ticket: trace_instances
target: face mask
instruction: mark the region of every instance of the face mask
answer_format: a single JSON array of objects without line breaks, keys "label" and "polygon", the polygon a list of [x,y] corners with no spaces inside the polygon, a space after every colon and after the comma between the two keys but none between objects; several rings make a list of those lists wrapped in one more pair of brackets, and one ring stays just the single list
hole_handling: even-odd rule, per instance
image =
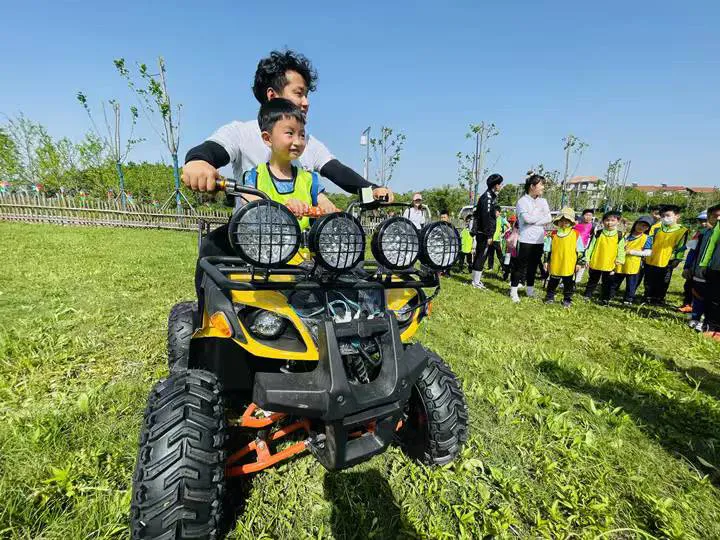
[{"label": "face mask", "polygon": [[563,235],[568,234],[571,229],[571,227],[559,227],[558,230],[559,233]]},{"label": "face mask", "polygon": [[675,218],[673,217],[667,216],[662,218],[662,223],[669,226],[674,224],[675,222]]}]

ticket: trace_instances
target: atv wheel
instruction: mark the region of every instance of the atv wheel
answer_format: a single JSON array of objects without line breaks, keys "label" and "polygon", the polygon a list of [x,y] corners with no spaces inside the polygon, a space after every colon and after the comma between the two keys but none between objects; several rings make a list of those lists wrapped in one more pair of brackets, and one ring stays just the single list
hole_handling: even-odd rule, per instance
[{"label": "atv wheel", "polygon": [[443,465],[452,461],[458,454],[467,438],[468,409],[462,389],[456,376],[438,355],[431,352],[427,360],[427,365],[413,387],[411,396],[406,409],[407,413],[402,427],[398,433],[401,447],[407,455],[428,465]]},{"label": "atv wheel", "polygon": [[167,379],[156,384],[149,397],[140,437],[140,445],[133,481],[131,507],[131,531],[133,539],[214,539],[219,536],[220,518],[225,487],[224,469],[225,463],[224,443],[226,436],[225,410],[219,383],[212,373],[200,370],[174,371]]},{"label": "atv wheel", "polygon": [[175,305],[171,310],[168,320],[168,337],[167,341],[168,359],[168,366],[171,371],[178,368],[182,369],[186,369],[188,364],[191,338],[195,328],[195,318],[198,308],[197,302],[182,302]]}]

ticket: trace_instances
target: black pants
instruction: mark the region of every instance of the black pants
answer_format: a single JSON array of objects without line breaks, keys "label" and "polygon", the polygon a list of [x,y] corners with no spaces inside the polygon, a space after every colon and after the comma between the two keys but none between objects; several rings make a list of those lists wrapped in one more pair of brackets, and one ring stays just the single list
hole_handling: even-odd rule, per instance
[{"label": "black pants", "polygon": [[640,279],[640,274],[630,274],[632,275],[617,273],[612,277],[610,296],[611,300],[616,294],[623,281],[626,281],[626,286],[623,300],[626,302],[634,302],[636,292]]},{"label": "black pants", "polygon": [[705,302],[705,320],[707,323],[710,331],[720,331],[720,271],[707,269],[706,273]]},{"label": "black pants", "polygon": [[464,266],[467,265],[468,272],[472,268],[473,258],[472,253],[463,253],[461,252],[457,263],[460,271],[463,271]]},{"label": "black pants", "polygon": [[663,302],[667,293],[672,275],[673,270],[673,266],[658,267],[647,264],[645,266],[645,286],[644,290],[646,299],[650,302],[659,303]]},{"label": "black pants", "polygon": [[523,277],[526,279],[526,285],[530,287],[534,286],[537,269],[541,262],[543,251],[543,244],[532,244],[519,242],[515,266],[512,270],[511,277],[511,287],[517,287]]},{"label": "black pants", "polygon": [[587,298],[591,298],[599,282],[602,280],[601,293],[600,300],[609,300],[610,296],[612,280],[613,277],[610,271],[604,271],[596,270],[589,268],[589,276],[584,295]]},{"label": "black pants", "polygon": [[497,257],[499,266],[502,266],[503,260],[503,255],[500,241],[494,241],[492,245],[488,249],[488,264],[487,269],[492,270],[494,266],[494,259],[496,255]]},{"label": "black pants", "polygon": [[692,292],[693,286],[693,280],[691,276],[690,278],[685,280],[683,292],[683,306],[692,305],[693,296]]},{"label": "black pants", "polygon": [[553,300],[555,295],[556,290],[561,280],[563,284],[563,296],[565,301],[571,301],[575,285],[575,279],[574,274],[570,276],[562,276],[564,277],[550,276],[548,279],[546,290],[546,300]]},{"label": "black pants", "polygon": [[475,271],[482,271],[488,256],[488,254],[492,246],[488,246],[488,242],[489,236],[482,234],[476,234],[476,248],[475,257],[472,268]]}]

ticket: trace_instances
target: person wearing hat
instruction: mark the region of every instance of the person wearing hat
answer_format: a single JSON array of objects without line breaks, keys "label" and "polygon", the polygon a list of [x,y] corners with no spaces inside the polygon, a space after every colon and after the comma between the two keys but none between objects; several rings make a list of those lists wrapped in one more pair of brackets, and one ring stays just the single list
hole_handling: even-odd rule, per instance
[{"label": "person wearing hat", "polygon": [[555,228],[545,240],[545,259],[544,268],[548,274],[545,303],[549,304],[554,302],[555,293],[559,284],[563,281],[563,307],[570,308],[575,285],[575,274],[579,268],[578,261],[584,250],[584,246],[581,236],[573,227],[576,222],[574,209],[565,206],[553,221]]},{"label": "person wearing hat", "polygon": [[411,221],[417,229],[421,229],[426,224],[426,214],[423,207],[423,201],[421,193],[414,193],[412,200],[412,206],[408,208],[403,212],[403,216]]},{"label": "person wearing hat", "polygon": [[698,245],[698,241],[703,232],[708,228],[713,228],[708,225],[707,212],[703,211],[696,217],[697,228],[690,240],[687,241],[686,247],[688,251],[683,272],[683,276],[685,279],[683,294],[683,305],[677,309],[682,313],[692,313],[693,296],[692,292],[693,286],[693,281],[692,276],[684,270],[688,267],[687,260],[693,258]]},{"label": "person wearing hat", "polygon": [[615,265],[615,273],[610,284],[610,300],[614,297],[622,282],[626,280],[626,287],[623,300],[624,305],[632,305],[640,279],[640,271],[643,258],[650,255],[652,251],[653,237],[648,234],[654,222],[652,216],[644,215],[637,219],[634,223],[625,239],[624,245],[625,255],[624,263]]},{"label": "person wearing hat", "polygon": [[610,291],[613,274],[617,265],[622,265],[625,261],[624,239],[618,228],[621,216],[620,212],[614,211],[608,211],[602,217],[603,229],[596,232],[593,236],[583,258],[589,266],[589,276],[584,295],[585,299],[590,299],[599,282],[602,280],[602,284],[600,300],[602,304],[608,304],[610,299]]},{"label": "person wearing hat", "polygon": [[482,271],[488,256],[489,251],[493,246],[497,220],[495,208],[498,194],[501,189],[504,179],[500,174],[494,173],[489,176],[486,181],[487,189],[479,199],[473,214],[473,230],[476,240],[476,249],[475,258],[473,263],[472,286],[478,289],[486,289],[482,281]]}]

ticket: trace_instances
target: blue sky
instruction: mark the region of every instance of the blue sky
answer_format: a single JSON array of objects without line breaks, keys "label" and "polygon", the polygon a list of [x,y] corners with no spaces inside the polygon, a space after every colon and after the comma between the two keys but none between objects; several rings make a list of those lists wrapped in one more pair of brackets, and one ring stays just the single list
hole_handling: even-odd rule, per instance
[{"label": "blue sky", "polygon": [[[172,96],[183,105],[181,154],[226,121],[253,119],[258,108],[249,88],[258,59],[274,48],[291,47],[311,58],[320,75],[318,90],[311,98],[309,129],[342,161],[362,172],[363,151],[358,138],[364,127],[387,125],[404,132],[408,140],[391,185],[401,191],[456,182],[456,151],[472,149],[464,134],[469,123],[485,120],[496,123],[501,134],[492,140],[490,161],[510,182],[518,182],[533,163],[563,169],[562,137],[571,132],[590,144],[576,173],[602,176],[610,159],[631,159],[630,180],[641,182],[720,186],[716,176],[720,118],[720,2],[532,2],[369,2],[167,2],[7,2],[0,32],[0,112],[11,115],[21,112],[47,126],[52,135],[80,138],[90,125],[74,96],[81,89],[93,103],[113,96],[130,105],[130,97],[111,62],[122,55],[129,62],[152,62],[160,54],[166,59]],[[132,160],[163,158],[163,149],[146,125],[142,133],[150,139],[131,153]]]}]

